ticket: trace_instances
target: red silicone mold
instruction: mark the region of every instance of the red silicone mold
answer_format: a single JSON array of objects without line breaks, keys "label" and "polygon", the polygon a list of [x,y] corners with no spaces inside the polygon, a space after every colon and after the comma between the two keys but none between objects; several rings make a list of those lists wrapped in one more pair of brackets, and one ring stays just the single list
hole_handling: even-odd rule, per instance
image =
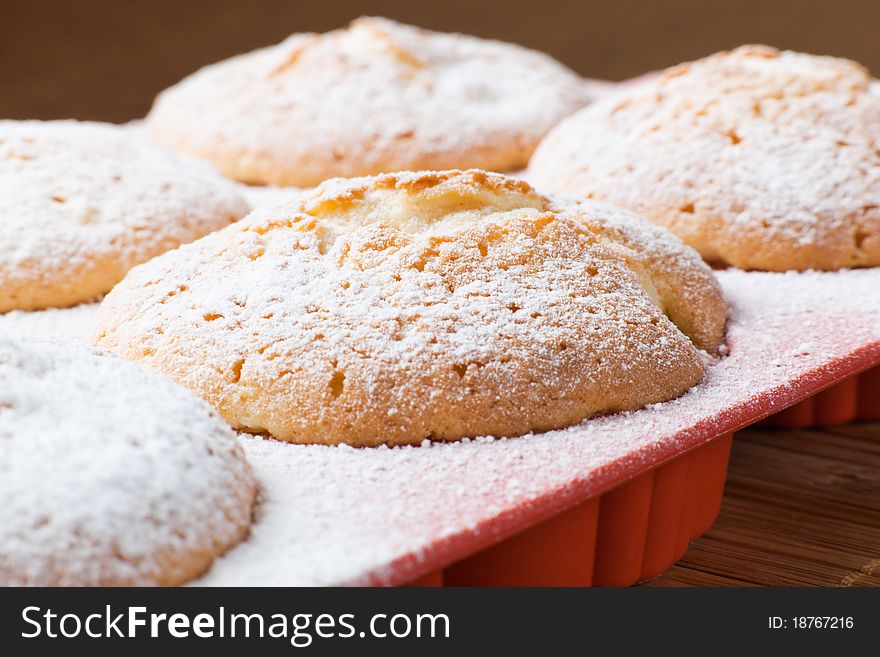
[{"label": "red silicone mold", "polygon": [[506,540],[431,575],[423,584],[455,586],[623,586],[656,577],[684,554],[690,542],[711,527],[720,508],[732,434],[723,437],[637,477],[605,494],[592,498]]},{"label": "red silicone mold", "polygon": [[708,368],[704,382],[677,400],[633,412],[593,419],[568,429],[523,437],[394,449],[355,449],[289,445],[259,438],[243,438],[243,446],[263,487],[260,513],[250,538],[218,561],[201,585],[352,585],[511,586],[516,585],[627,586],[659,575],[685,552],[689,542],[707,530],[718,514],[733,432],[771,417],[773,422],[800,412],[811,422],[834,424],[854,418],[877,419],[880,385],[880,269],[825,273],[779,274],[722,270],[717,274],[731,307],[727,357]]},{"label": "red silicone mold", "polygon": [[802,429],[837,425],[855,422],[880,422],[880,367],[876,367],[858,375],[848,378],[805,400],[801,401],[761,422],[762,426],[790,429]]}]

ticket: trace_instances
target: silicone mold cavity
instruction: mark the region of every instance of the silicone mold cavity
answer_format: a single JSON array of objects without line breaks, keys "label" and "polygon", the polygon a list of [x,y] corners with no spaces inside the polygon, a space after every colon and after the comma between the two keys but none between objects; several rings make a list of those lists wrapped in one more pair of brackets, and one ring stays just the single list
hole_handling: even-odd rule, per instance
[{"label": "silicone mold cavity", "polygon": [[759,423],[768,427],[790,429],[804,429],[837,425],[855,422],[880,422],[880,367],[876,367],[860,374],[844,380],[811,397],[797,403]]},{"label": "silicone mold cavity", "polygon": [[412,583],[424,586],[625,586],[656,577],[681,557],[691,542],[710,528],[719,512],[733,434],[727,434],[703,446],[684,454],[601,495],[591,498],[536,525],[445,568],[436,570]]}]

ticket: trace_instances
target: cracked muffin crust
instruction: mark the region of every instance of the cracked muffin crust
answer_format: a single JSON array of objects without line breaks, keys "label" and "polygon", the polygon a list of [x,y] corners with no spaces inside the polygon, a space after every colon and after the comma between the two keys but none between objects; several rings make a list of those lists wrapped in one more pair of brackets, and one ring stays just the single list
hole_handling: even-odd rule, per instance
[{"label": "cracked muffin crust", "polygon": [[528,179],[543,189],[582,198],[604,199],[630,209],[673,231],[711,262],[743,268],[775,271],[880,266],[880,91],[864,67],[846,60],[781,51],[763,46],[746,46],[669,69],[656,79],[578,112],[551,131],[538,148],[529,167]]},{"label": "cracked muffin crust", "polygon": [[676,397],[701,380],[704,365],[698,350],[716,351],[723,337],[727,308],[712,273],[694,251],[663,230],[617,208],[598,203],[557,202],[537,194],[526,183],[497,174],[474,170],[388,174],[371,178],[328,181],[309,195],[282,206],[257,210],[239,223],[138,267],[105,298],[99,311],[96,344],[166,373],[213,404],[234,427],[295,442],[362,445],[407,444],[485,435],[509,436],[567,426],[594,415],[631,409]]},{"label": "cracked muffin crust", "polygon": [[507,171],[524,167],[541,137],[559,120],[587,104],[597,92],[591,84],[546,55],[511,44],[463,35],[432,32],[380,18],[358,18],[346,28],[323,34],[294,34],[284,42],[205,67],[159,95],[145,123],[149,134],[170,147],[212,162],[224,175],[249,183],[311,187],[331,177],[367,175],[407,169],[440,169],[475,167]]}]

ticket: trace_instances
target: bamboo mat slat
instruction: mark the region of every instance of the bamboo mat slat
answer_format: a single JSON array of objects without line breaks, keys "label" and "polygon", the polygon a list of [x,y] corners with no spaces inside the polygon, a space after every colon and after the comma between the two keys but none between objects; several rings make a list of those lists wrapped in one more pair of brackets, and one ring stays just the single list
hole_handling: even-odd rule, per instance
[{"label": "bamboo mat slat", "polygon": [[682,560],[646,586],[665,587],[696,586],[880,586],[880,424],[846,425],[819,431],[783,431],[749,430],[736,434],[722,508],[717,521],[707,534],[694,542]]}]

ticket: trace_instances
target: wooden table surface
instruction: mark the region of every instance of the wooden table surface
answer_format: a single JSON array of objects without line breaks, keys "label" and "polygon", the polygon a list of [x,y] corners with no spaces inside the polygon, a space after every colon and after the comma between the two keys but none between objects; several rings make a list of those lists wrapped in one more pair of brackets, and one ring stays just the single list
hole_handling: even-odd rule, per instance
[{"label": "wooden table surface", "polygon": [[745,430],[735,436],[722,508],[716,523],[707,534],[694,542],[683,559],[647,586],[749,586],[760,585],[793,586],[880,586],[880,424],[855,424],[814,431]]}]

